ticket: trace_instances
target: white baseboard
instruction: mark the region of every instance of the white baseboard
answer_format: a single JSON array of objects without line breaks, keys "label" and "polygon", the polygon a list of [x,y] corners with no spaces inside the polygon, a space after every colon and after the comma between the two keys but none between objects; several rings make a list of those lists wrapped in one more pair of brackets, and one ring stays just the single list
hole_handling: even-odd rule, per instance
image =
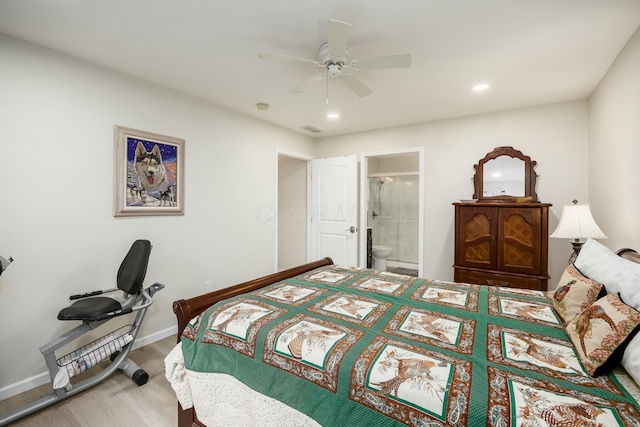
[{"label": "white baseboard", "polygon": [[139,336],[134,343],[133,350],[148,345],[152,343],[173,335],[176,336],[177,334],[177,325],[141,338]]},{"label": "white baseboard", "polygon": [[50,382],[51,381],[48,372],[42,373],[7,386],[0,389],[0,401],[14,396]]},{"label": "white baseboard", "polygon": [[[44,372],[4,387],[0,389],[0,401],[1,401],[27,391],[45,384],[50,383],[51,380],[48,372]],[[177,325],[141,338],[137,338],[132,349],[134,350],[173,335],[177,335]]]}]

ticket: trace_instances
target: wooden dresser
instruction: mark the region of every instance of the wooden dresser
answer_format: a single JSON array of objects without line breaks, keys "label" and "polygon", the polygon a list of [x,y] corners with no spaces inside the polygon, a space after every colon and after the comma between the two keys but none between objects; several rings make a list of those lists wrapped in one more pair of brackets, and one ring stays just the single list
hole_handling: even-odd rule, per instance
[{"label": "wooden dresser", "polygon": [[534,203],[482,202],[455,203],[455,241],[454,280],[458,282],[532,289],[547,291],[548,278],[548,210],[551,204]]}]

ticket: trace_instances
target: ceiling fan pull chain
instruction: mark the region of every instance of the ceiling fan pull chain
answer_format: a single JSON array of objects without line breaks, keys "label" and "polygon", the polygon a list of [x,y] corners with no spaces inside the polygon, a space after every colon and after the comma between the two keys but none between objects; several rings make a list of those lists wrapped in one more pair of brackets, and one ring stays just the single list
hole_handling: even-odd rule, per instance
[{"label": "ceiling fan pull chain", "polygon": [[326,105],[329,105],[329,79],[327,76],[326,81]]}]

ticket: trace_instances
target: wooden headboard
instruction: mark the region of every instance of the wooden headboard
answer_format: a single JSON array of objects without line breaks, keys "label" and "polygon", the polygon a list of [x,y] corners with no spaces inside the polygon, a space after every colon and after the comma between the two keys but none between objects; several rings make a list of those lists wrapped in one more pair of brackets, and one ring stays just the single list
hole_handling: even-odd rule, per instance
[{"label": "wooden headboard", "polygon": [[623,248],[616,251],[616,254],[620,256],[621,257],[636,263],[640,263],[640,254],[638,254],[635,250],[628,248]]},{"label": "wooden headboard", "polygon": [[182,332],[190,320],[204,311],[209,307],[219,301],[237,295],[253,291],[274,283],[290,278],[322,266],[333,264],[332,258],[326,257],[323,259],[289,269],[223,289],[188,299],[184,299],[178,300],[173,303],[173,310],[176,315],[178,323],[178,331],[177,340],[179,343]]}]

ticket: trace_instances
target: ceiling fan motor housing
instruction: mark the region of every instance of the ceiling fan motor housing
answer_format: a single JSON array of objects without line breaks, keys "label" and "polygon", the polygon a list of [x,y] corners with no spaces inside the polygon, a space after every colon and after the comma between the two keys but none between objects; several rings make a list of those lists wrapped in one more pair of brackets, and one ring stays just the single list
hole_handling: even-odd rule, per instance
[{"label": "ceiling fan motor housing", "polygon": [[334,77],[338,77],[342,75],[341,69],[343,65],[347,62],[350,56],[350,51],[348,45],[342,57],[335,57],[330,54],[329,50],[329,46],[328,41],[320,46],[318,56],[318,61],[320,64],[324,64],[328,71],[328,75]]}]

